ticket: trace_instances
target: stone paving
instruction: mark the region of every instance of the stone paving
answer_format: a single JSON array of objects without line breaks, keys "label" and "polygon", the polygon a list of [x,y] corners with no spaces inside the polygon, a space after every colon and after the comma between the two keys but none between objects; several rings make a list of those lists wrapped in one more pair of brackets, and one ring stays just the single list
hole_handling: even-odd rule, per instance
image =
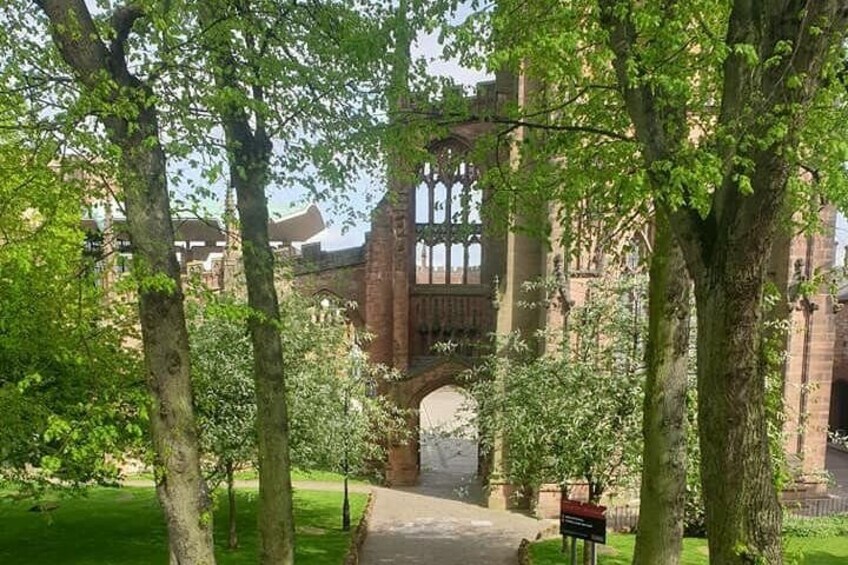
[{"label": "stone paving", "polygon": [[520,514],[486,509],[480,505],[481,491],[479,484],[467,471],[476,467],[476,448],[473,441],[456,438],[429,438],[422,442],[422,474],[420,487],[397,489],[375,488],[376,500],[361,560],[362,565],[408,564],[465,565],[498,565],[515,563],[517,548],[522,538],[532,538],[548,524]]},{"label": "stone paving", "polygon": [[829,493],[843,497],[848,497],[848,453],[830,446],[827,448],[826,465],[827,470],[832,474],[833,482],[830,486]]},{"label": "stone paving", "polygon": [[522,538],[534,538],[544,523],[522,515],[501,511],[488,510],[476,504],[407,491],[378,488],[374,510],[361,561],[363,565],[401,564],[472,565],[503,565],[516,563],[516,550]]}]

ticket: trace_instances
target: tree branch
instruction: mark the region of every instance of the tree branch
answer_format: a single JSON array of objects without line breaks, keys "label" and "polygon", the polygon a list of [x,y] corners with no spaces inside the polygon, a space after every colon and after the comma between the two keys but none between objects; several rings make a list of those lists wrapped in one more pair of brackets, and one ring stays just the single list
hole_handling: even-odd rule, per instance
[{"label": "tree branch", "polygon": [[459,112],[453,113],[448,113],[433,111],[402,110],[396,114],[420,116],[429,120],[438,120],[435,124],[442,126],[465,122],[475,122],[490,123],[510,126],[506,132],[512,131],[520,127],[548,131],[588,133],[626,142],[635,142],[636,138],[617,132],[592,126],[574,125],[550,124],[528,121],[518,118],[511,118],[500,116],[469,114]]},{"label": "tree branch", "polygon": [[50,21],[50,31],[62,57],[87,88],[96,88],[99,75],[108,68],[109,53],[100,36],[84,0],[35,0]]},{"label": "tree branch", "polygon": [[134,2],[115,9],[111,18],[111,25],[115,33],[109,49],[113,60],[117,59],[121,61],[125,61],[125,55],[124,51],[126,42],[130,32],[135,22],[144,15],[144,11],[142,7]]},{"label": "tree branch", "polygon": [[[614,55],[613,64],[626,108],[642,147],[649,169],[652,164],[670,159],[685,142],[689,124],[685,105],[666,109],[660,113],[655,89],[645,82],[631,82],[631,63],[635,60],[639,69],[638,60],[633,51],[637,40],[635,27],[630,17],[634,9],[632,2],[628,7],[627,16],[618,16],[616,0],[600,0],[601,22],[609,34],[610,47]],[[704,251],[708,246],[708,239],[705,235],[710,226],[695,210],[685,207],[674,211],[658,198],[658,204],[668,216],[691,267],[699,269],[704,265]],[[651,182],[662,183],[664,179],[653,178]]]}]

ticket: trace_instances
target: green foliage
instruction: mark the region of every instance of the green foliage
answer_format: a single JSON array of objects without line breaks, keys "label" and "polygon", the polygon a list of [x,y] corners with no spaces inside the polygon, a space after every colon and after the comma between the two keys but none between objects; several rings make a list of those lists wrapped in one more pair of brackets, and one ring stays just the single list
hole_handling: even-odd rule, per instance
[{"label": "green foliage", "polygon": [[[750,149],[781,146],[780,154],[805,175],[790,176],[786,219],[807,226],[815,222],[821,197],[845,209],[848,192],[848,177],[843,166],[846,160],[846,113],[842,46],[833,47],[822,70],[822,86],[801,116],[802,103],[738,94],[732,82],[725,93],[725,70],[740,65],[750,69],[750,75],[762,78],[769,68],[787,72],[786,84],[799,98],[809,91],[809,77],[795,69],[784,69],[796,48],[790,40],[779,39],[773,46],[745,41],[726,43],[731,3],[709,0],[688,2],[670,10],[661,3],[634,3],[626,0],[564,2],[509,0],[479,11],[462,26],[447,30],[448,51],[473,60],[495,72],[510,71],[530,77],[532,89],[520,107],[501,107],[487,151],[509,145],[506,136],[520,124],[526,126],[522,142],[516,145],[520,160],[502,159],[489,169],[486,182],[502,190],[493,197],[492,208],[530,213],[542,202],[558,202],[569,209],[584,200],[610,222],[643,207],[649,198],[673,211],[684,206],[707,218],[724,184],[749,197],[755,165]],[[625,84],[650,91],[657,112],[636,113],[623,94]],[[618,69],[609,30],[620,23],[629,30],[623,67]],[[722,103],[744,107],[736,114],[725,113],[717,120]]]},{"label": "green foliage", "polygon": [[[289,406],[289,435],[292,465],[303,470],[343,471],[345,459],[351,474],[367,473],[367,463],[381,458],[383,438],[400,423],[385,399],[373,395],[381,368],[370,368],[364,356],[353,354],[350,329],[343,318],[341,306],[337,304],[322,305],[295,292],[285,291],[280,296],[280,319]],[[195,403],[203,450],[209,459],[211,475],[219,479],[226,463],[231,462],[236,468],[254,463],[256,452],[256,404],[253,374],[253,353],[247,325],[252,312],[245,304],[229,296],[218,296],[205,293],[191,309],[190,325]]]},{"label": "green foliage", "polygon": [[784,406],[784,367],[789,354],[786,350],[786,337],[791,330],[789,321],[781,317],[777,309],[782,307],[780,292],[771,284],[765,289],[764,306],[765,316],[763,341],[760,347],[766,387],[765,403],[770,454],[772,458],[774,484],[780,493],[793,479],[793,470],[789,466],[785,450],[785,430],[786,414]]},{"label": "green foliage", "polygon": [[823,517],[810,518],[810,517],[797,516],[790,514],[785,518],[783,530],[785,535],[798,538],[822,538],[840,536],[848,536],[848,514],[842,514]]},{"label": "green foliage", "polygon": [[[644,318],[644,277],[632,275],[616,279],[600,278],[589,283],[590,300],[571,311],[569,336],[546,336],[554,342],[561,340],[548,354],[539,357],[517,336],[507,336],[499,346],[498,354],[487,359],[484,377],[471,387],[477,401],[484,446],[491,448],[496,435],[500,435],[506,443],[507,477],[512,482],[533,487],[546,483],[556,483],[565,487],[574,482],[586,482],[591,486],[593,500],[610,490],[626,487],[638,468],[641,449],[641,412],[643,372]],[[562,340],[571,343],[567,351]]]},{"label": "green foliage", "polygon": [[[690,371],[690,384],[687,390],[687,442],[686,465],[686,496],[684,510],[684,535],[692,537],[706,537],[706,519],[700,473],[700,467],[701,461],[698,428],[696,384],[694,371]],[[692,363],[694,366],[694,352],[690,346]],[[693,331],[696,324],[692,323]],[[694,344],[694,339],[689,341]]]},{"label": "green foliage", "polygon": [[210,296],[206,302],[190,309],[189,333],[192,356],[192,381],[197,425],[200,432],[201,450],[207,456],[205,461],[213,467],[206,472],[214,479],[221,480],[228,464],[236,468],[254,461],[256,446],[255,422],[256,418],[256,406],[251,343],[246,330],[245,308],[227,297]]},{"label": "green foliage", "polygon": [[[145,565],[168,562],[167,528],[153,488],[126,488],[114,489],[96,488],[72,496],[41,501],[56,503],[56,508],[45,513],[27,511],[33,506],[31,501],[0,500],[0,561],[5,565],[48,565],[54,563],[120,563],[124,565]],[[294,493],[294,513],[297,524],[295,553],[298,562],[314,565],[337,565],[342,562],[350,543],[350,533],[341,531],[337,512],[343,498],[339,492],[298,491]],[[217,505],[214,518],[217,562],[223,565],[251,565],[257,563],[258,537],[256,516],[258,499],[256,489],[245,489],[237,493],[238,520],[241,525],[239,550],[227,549],[227,528],[226,505]],[[353,523],[358,523],[366,503],[366,494],[352,493],[350,497]],[[39,540],[29,544],[24,540]]]},{"label": "green foliage", "polygon": [[117,463],[125,451],[140,442],[144,399],[138,356],[122,344],[130,334],[126,320],[116,315],[110,317],[101,292],[94,263],[83,255],[83,234],[80,228],[81,187],[48,165],[53,156],[51,145],[33,146],[25,139],[4,142],[0,148],[0,339],[0,480],[19,482],[33,487],[55,485],[51,480],[60,479],[66,483],[113,480],[117,475]]},{"label": "green foliage", "polygon": [[286,292],[280,298],[283,348],[290,402],[290,440],[293,466],[306,470],[314,469],[365,474],[370,470],[367,464],[381,459],[386,437],[402,426],[402,421],[387,399],[376,394],[379,381],[391,373],[379,366],[371,366],[359,349],[356,333],[344,317],[344,305],[325,299],[319,303],[296,292]]}]

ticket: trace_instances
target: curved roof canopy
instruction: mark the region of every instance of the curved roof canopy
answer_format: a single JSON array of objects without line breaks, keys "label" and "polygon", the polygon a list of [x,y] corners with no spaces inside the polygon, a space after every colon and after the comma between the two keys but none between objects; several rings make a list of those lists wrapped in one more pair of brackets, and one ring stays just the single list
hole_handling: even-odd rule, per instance
[{"label": "curved roof canopy", "polygon": [[[268,225],[269,239],[273,242],[282,242],[289,243],[306,241],[326,228],[322,214],[315,204],[311,204],[300,209],[295,210],[276,218],[271,218]],[[218,218],[200,218],[196,217],[188,218],[178,217],[173,219],[176,241],[198,241],[211,242],[224,241],[226,237],[226,230],[224,221]],[[99,217],[82,219],[82,227],[87,230],[94,231],[102,231],[104,226],[105,218]],[[125,218],[117,217],[113,220],[119,231],[123,231],[121,227],[126,222]]]}]

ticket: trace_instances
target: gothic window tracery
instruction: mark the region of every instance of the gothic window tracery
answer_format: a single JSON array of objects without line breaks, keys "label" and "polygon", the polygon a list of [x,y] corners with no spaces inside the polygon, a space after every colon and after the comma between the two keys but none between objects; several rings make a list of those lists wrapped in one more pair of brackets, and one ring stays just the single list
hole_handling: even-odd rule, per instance
[{"label": "gothic window tracery", "polygon": [[472,163],[468,162],[465,149],[456,142],[445,142],[433,151],[431,160],[422,167],[415,196],[416,244],[416,284],[431,285],[445,284],[449,285],[480,284],[480,268],[482,261],[482,225],[480,219],[480,209],[482,193],[478,185],[479,171]]}]

